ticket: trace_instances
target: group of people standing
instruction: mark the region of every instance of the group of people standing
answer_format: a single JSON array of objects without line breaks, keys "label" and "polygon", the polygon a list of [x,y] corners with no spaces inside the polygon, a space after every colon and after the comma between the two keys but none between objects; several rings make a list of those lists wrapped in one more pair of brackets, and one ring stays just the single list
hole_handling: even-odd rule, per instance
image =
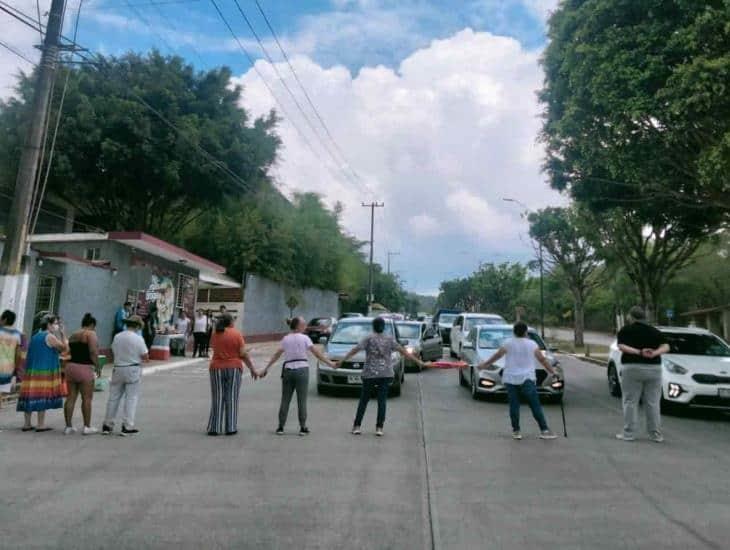
[{"label": "group of people standing", "polygon": [[[363,350],[366,355],[362,376],[362,389],[352,428],[353,435],[360,435],[363,418],[372,393],[376,392],[378,401],[376,435],[383,436],[388,391],[394,379],[391,356],[394,351],[422,367],[432,366],[410,353],[393,337],[384,333],[385,321],[381,318],[373,319],[373,332],[355,347],[340,361],[331,361],[304,333],[307,324],[301,316],[290,320],[290,330],[264,368],[256,369],[247,350],[243,335],[235,328],[231,314],[223,312],[218,316],[210,341],[214,353],[209,365],[211,405],[207,429],[208,436],[237,434],[238,404],[244,365],[254,380],[266,377],[273,365],[283,357],[281,376],[281,396],[276,434],[284,434],[291,400],[296,392],[300,436],[308,435],[307,402],[309,383],[309,354],[335,369]],[[100,367],[96,320],[90,313],[84,315],[80,327],[67,338],[57,315],[46,315],[27,345],[21,332],[13,328],[16,317],[11,310],[0,314],[0,390],[16,376],[23,379],[16,409],[24,414],[23,431],[45,432],[53,429],[46,425],[46,410],[64,408],[65,434],[76,433],[72,420],[76,402],[80,395],[84,436],[98,433],[91,423],[94,382]],[[662,442],[659,405],[661,396],[661,355],[670,350],[660,331],[644,322],[643,309],[636,307],[630,311],[630,323],[617,334],[624,365],[622,376],[624,415],[624,429],[616,438],[629,442],[635,438],[639,400],[643,397],[650,440]],[[124,330],[116,333],[111,343],[114,362],[102,434],[113,433],[120,405],[123,409],[120,435],[131,435],[139,432],[135,425],[143,363],[149,360],[148,348],[140,334],[144,323],[140,316],[130,315],[121,319]],[[519,321],[514,326],[514,338],[507,341],[476,369],[488,369],[501,358],[505,358],[502,377],[508,391],[510,416],[514,439],[522,439],[520,428],[520,397],[527,399],[543,440],[556,438],[548,426],[535,386],[535,367],[540,363],[551,374],[556,374],[537,346],[527,335],[527,325]],[[37,417],[36,425],[32,423],[33,412]],[[62,357],[65,364],[62,378]]]}]

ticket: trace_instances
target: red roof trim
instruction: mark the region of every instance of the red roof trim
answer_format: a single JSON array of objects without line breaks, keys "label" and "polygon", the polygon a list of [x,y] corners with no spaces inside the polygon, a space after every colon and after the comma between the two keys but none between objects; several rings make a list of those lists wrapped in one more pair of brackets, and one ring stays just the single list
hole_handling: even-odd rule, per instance
[{"label": "red roof trim", "polygon": [[53,260],[66,260],[85,265],[110,271],[117,269],[107,264],[102,264],[95,262],[64,252],[57,252],[38,250],[39,255],[41,258]]},{"label": "red roof trim", "polygon": [[225,267],[206,259],[196,255],[182,248],[142,232],[136,231],[130,232],[112,232],[108,233],[108,239],[115,241],[141,241],[176,255],[183,259],[204,266],[212,271],[222,274],[226,272]]}]

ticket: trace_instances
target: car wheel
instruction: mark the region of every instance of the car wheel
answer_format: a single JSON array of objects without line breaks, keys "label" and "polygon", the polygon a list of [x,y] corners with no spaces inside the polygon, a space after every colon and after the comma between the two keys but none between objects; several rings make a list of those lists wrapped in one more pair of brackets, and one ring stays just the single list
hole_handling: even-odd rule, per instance
[{"label": "car wheel", "polygon": [[459,349],[457,353],[457,359],[462,359],[462,355],[463,351],[461,343],[459,346]]},{"label": "car wheel", "polygon": [[320,384],[317,384],[317,393],[320,395],[325,395],[327,392],[327,388]]},{"label": "car wheel", "polygon": [[390,390],[390,395],[394,397],[397,397],[401,395],[402,391],[402,379],[398,377],[398,382],[394,383]]},{"label": "car wheel", "polygon": [[472,370],[471,372],[471,393],[472,399],[476,400],[480,400],[480,395],[478,391],[477,390],[477,382],[476,384],[477,378]]},{"label": "car wheel", "polygon": [[[419,372],[419,373],[423,371],[423,367],[421,365],[417,365],[417,372]],[[419,354],[419,358],[422,362],[426,362],[425,361],[423,353],[421,353]]]},{"label": "car wheel", "polygon": [[675,415],[679,414],[682,410],[683,406],[679,404],[670,401],[666,399],[662,396],[660,402],[660,408],[661,414],[666,415]]},{"label": "car wheel", "polygon": [[617,397],[621,397],[622,393],[619,378],[615,364],[609,363],[607,370],[607,375],[609,391],[612,396]]}]

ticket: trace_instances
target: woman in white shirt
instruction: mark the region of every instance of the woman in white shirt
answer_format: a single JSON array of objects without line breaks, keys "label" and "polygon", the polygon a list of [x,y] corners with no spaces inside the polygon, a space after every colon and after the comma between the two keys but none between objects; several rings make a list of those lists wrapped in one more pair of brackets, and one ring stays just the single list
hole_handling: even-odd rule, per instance
[{"label": "woman in white shirt", "polygon": [[309,364],[307,354],[310,353],[323,362],[334,368],[334,364],[316,348],[310,338],[303,333],[306,328],[306,321],[299,316],[290,321],[291,332],[282,339],[280,347],[272,357],[261,375],[266,375],[271,366],[284,354],[284,362],[282,368],[282,392],[279,413],[279,424],[275,434],[283,435],[289,407],[294,391],[297,393],[298,413],[300,428],[299,436],[309,435],[309,430],[306,424],[307,414],[307,397],[309,385]]},{"label": "woman in white shirt", "polygon": [[502,380],[508,392],[510,415],[514,440],[522,440],[520,429],[520,397],[524,396],[528,402],[534,418],[540,427],[540,439],[555,439],[556,437],[549,428],[537,393],[535,367],[541,364],[551,375],[555,375],[555,371],[543,355],[537,344],[528,335],[528,326],[523,322],[517,322],[513,328],[515,337],[508,340],[486,361],[476,367],[480,370],[486,369],[503,357],[507,357],[502,372]]}]

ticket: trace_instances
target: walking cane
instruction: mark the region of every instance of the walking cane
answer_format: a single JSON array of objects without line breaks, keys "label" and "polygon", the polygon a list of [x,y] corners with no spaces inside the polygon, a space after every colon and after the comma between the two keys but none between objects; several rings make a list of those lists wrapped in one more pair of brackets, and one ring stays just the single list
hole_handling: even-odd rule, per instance
[{"label": "walking cane", "polygon": [[563,399],[564,395],[563,395],[560,400],[561,413],[564,431],[564,437],[567,438],[566,418],[565,417],[564,403]]}]

